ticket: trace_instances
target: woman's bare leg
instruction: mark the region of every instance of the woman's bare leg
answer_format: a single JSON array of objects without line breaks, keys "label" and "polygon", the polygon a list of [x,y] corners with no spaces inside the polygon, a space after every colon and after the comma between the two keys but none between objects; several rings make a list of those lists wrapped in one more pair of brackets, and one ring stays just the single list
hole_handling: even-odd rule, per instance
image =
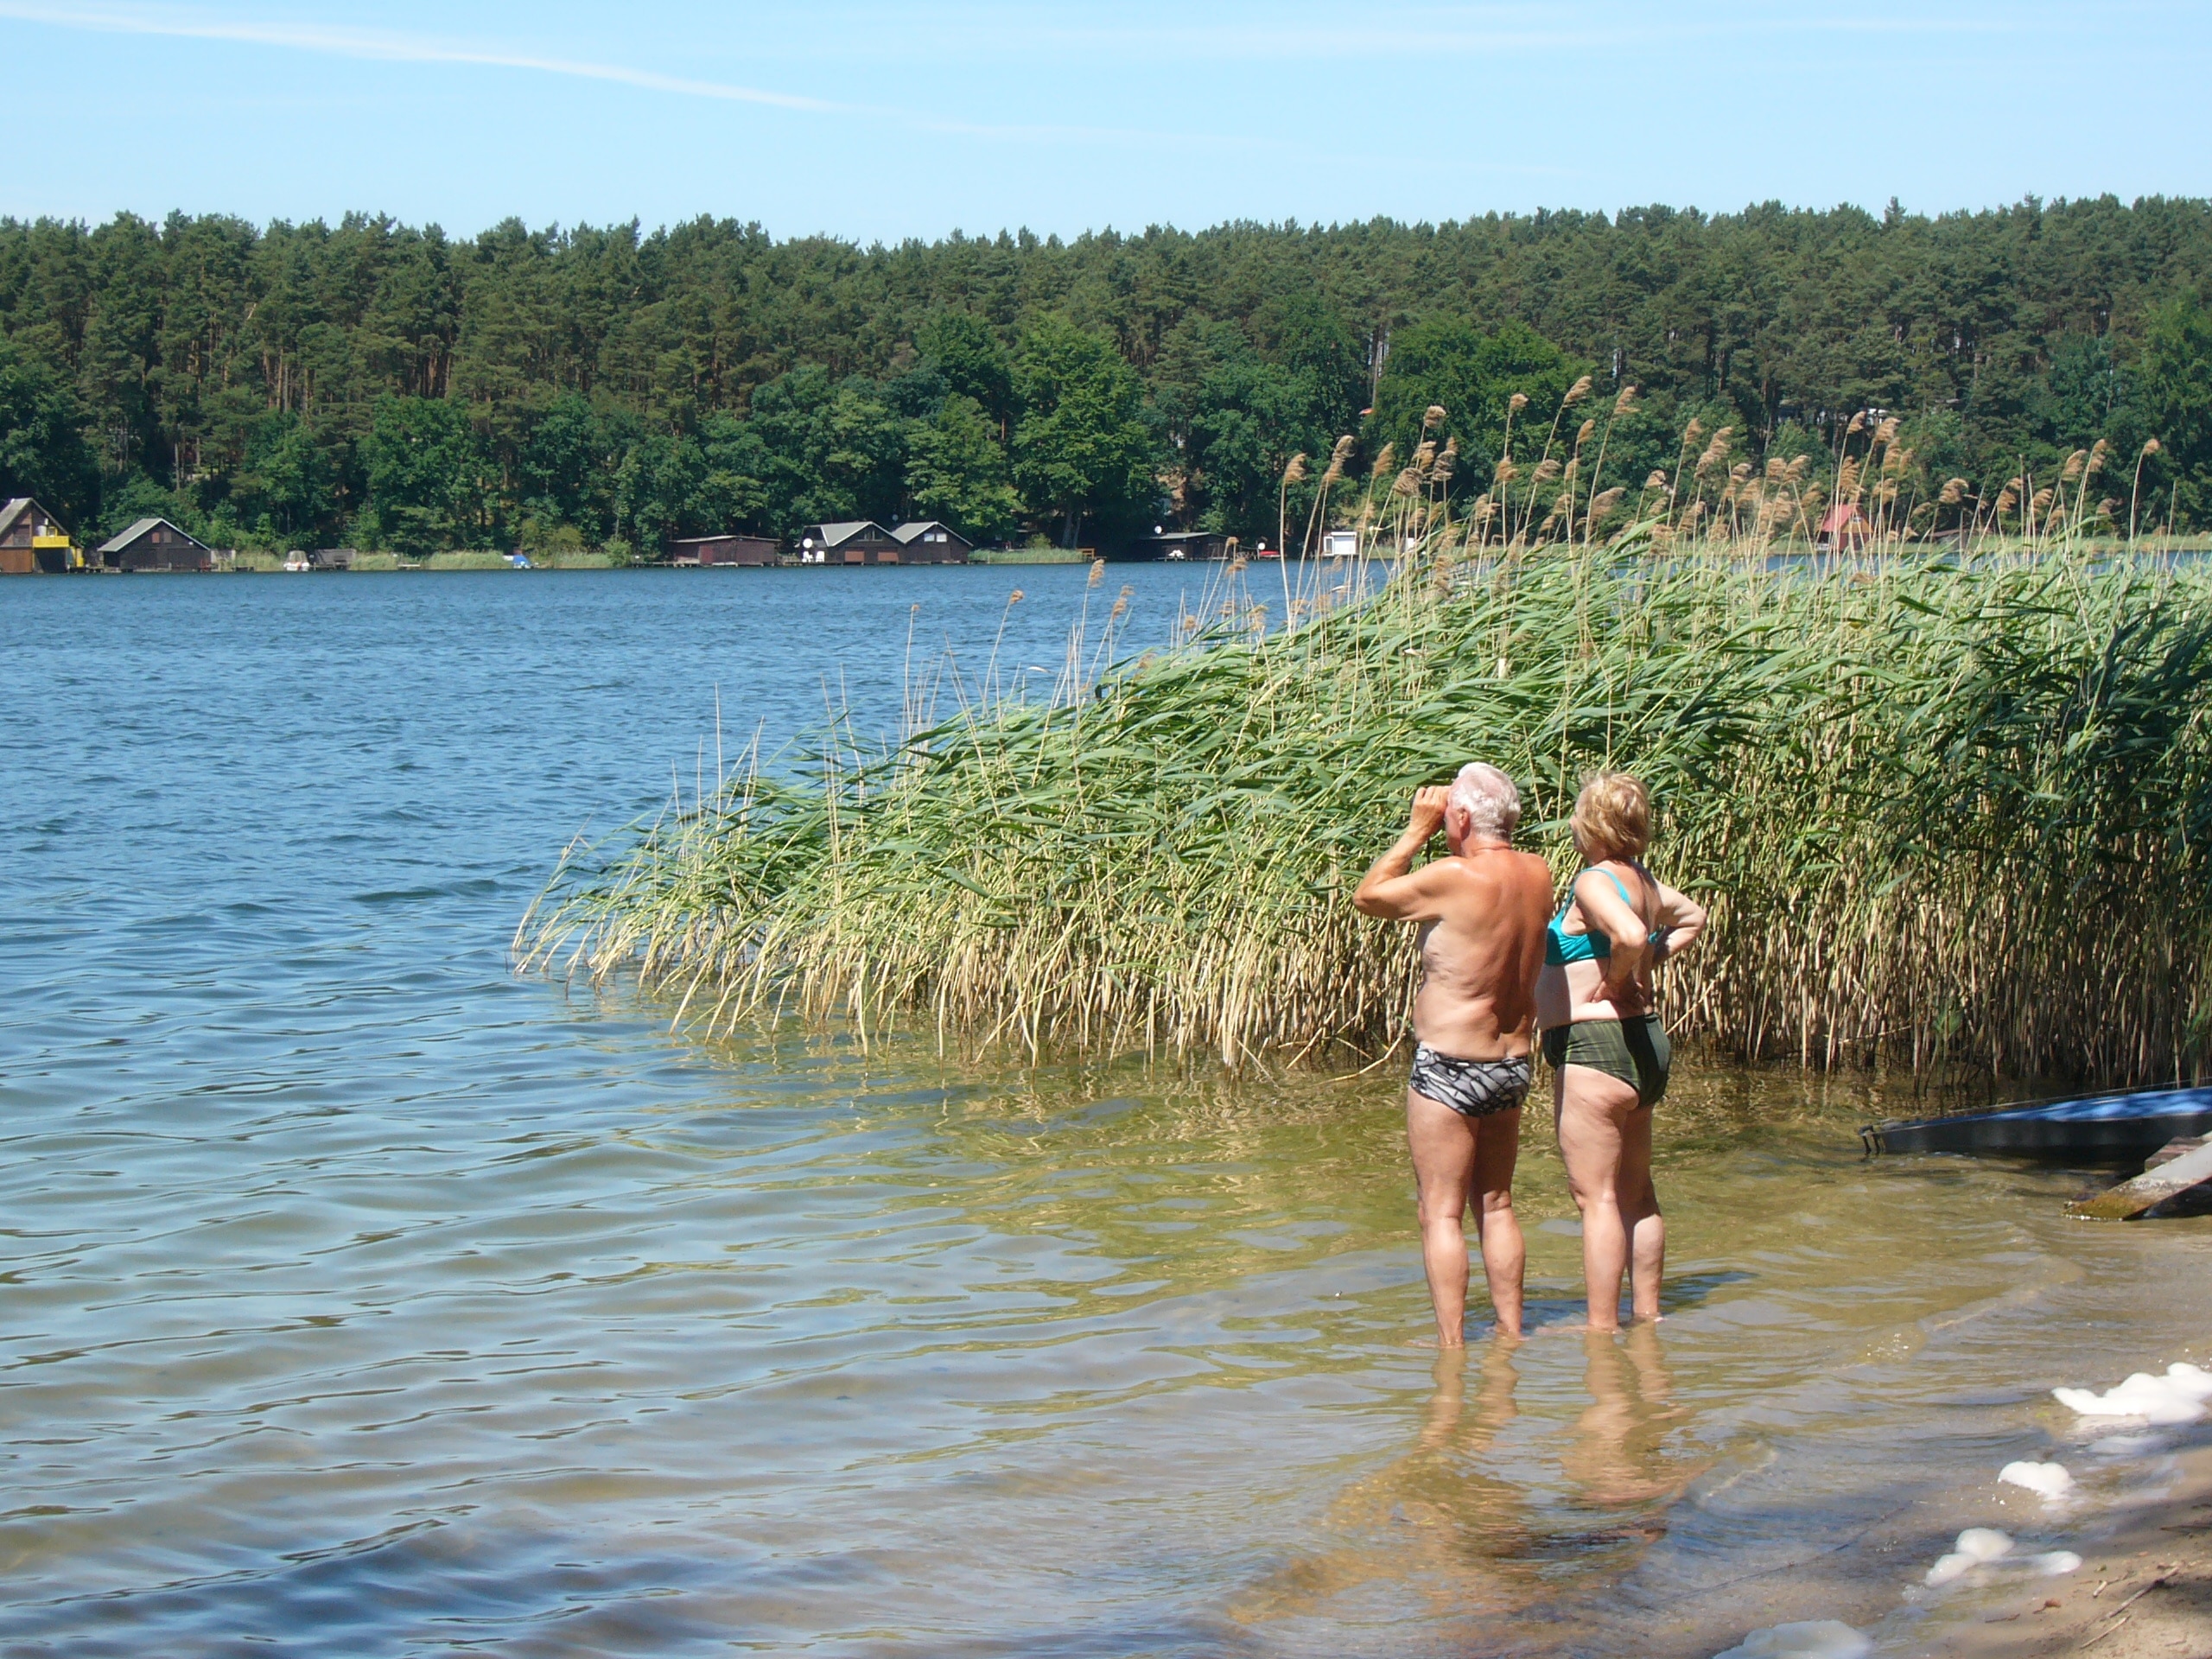
[{"label": "woman's bare leg", "polygon": [[1408,1141],[1417,1182],[1417,1201],[1426,1274],[1434,1310],[1440,1348],[1462,1345],[1469,1267],[1463,1223],[1473,1185],[1477,1160],[1477,1140],[1474,1122],[1442,1104],[1408,1089]]},{"label": "woman's bare leg", "polygon": [[1621,1207],[1620,1192],[1625,1122],[1636,1110],[1637,1090],[1620,1080],[1592,1068],[1567,1064],[1555,1071],[1555,1125],[1572,1194],[1581,1215],[1589,1329],[1599,1331],[1618,1330],[1620,1284],[1629,1268],[1630,1231]]},{"label": "woman's bare leg", "polygon": [[1628,1114],[1623,1126],[1618,1195],[1622,1217],[1630,1236],[1632,1317],[1639,1320],[1658,1319],[1665,1249],[1664,1222],[1650,1173],[1654,1109],[1641,1106]]},{"label": "woman's bare leg", "polygon": [[1513,1207],[1511,1189],[1517,1158],[1522,1110],[1518,1107],[1470,1121],[1477,1134],[1474,1178],[1475,1217],[1488,1287],[1499,1333],[1516,1338],[1522,1335],[1525,1246]]}]

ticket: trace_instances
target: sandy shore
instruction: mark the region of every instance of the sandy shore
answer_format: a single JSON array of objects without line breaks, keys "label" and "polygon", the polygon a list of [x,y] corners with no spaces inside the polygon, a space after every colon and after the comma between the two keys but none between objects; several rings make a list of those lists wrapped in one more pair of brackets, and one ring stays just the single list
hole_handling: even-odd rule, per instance
[{"label": "sandy shore", "polygon": [[1916,1651],[1952,1659],[2018,1659],[2087,1652],[2103,1659],[2202,1659],[2212,1655],[2212,1444],[2199,1444],[2173,1454],[2179,1469],[2154,1496],[2113,1506],[2085,1528],[2075,1550],[2084,1559],[2080,1571],[2062,1580],[2040,1581],[1995,1609],[1980,1608],[1968,1622],[1928,1631],[1929,1643]]}]

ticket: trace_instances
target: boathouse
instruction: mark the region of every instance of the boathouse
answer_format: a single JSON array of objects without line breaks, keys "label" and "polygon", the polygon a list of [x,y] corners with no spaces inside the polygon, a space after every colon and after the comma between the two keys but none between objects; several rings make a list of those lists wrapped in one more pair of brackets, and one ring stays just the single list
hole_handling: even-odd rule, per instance
[{"label": "boathouse", "polygon": [[808,525],[798,539],[803,563],[815,563],[873,564],[902,563],[903,547],[890,531],[873,521],[842,521]]},{"label": "boathouse", "polygon": [[1871,532],[1867,521],[1855,505],[1843,504],[1832,506],[1823,517],[1817,532],[1816,547],[1827,550],[1840,550],[1860,547],[1869,539]]},{"label": "boathouse", "polygon": [[1232,557],[1236,550],[1235,539],[1223,533],[1195,531],[1157,531],[1150,537],[1140,538],[1131,548],[1129,556],[1138,559],[1216,561]]},{"label": "boathouse", "polygon": [[99,547],[96,553],[103,568],[122,571],[209,571],[213,568],[212,550],[168,520],[157,517],[142,518]]},{"label": "boathouse", "polygon": [[965,563],[974,544],[949,526],[938,521],[914,521],[900,524],[891,533],[901,545],[901,562],[912,563]]},{"label": "boathouse", "polygon": [[713,536],[675,538],[670,543],[671,563],[683,567],[738,566],[755,567],[774,565],[778,561],[778,543],[770,537],[741,534],[728,534]]},{"label": "boathouse", "polygon": [[0,509],[0,575],[58,574],[82,563],[68,535],[58,520],[31,497],[10,499]]}]

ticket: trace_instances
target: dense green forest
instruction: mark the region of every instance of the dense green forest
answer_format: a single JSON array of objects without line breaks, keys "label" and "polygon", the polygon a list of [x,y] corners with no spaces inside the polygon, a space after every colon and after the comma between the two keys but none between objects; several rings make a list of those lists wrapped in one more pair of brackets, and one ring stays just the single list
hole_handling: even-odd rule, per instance
[{"label": "dense green forest", "polygon": [[[671,535],[858,518],[943,518],[976,536],[1102,543],[1162,519],[1261,539],[1301,514],[1338,436],[1354,435],[1362,466],[1389,442],[1409,454],[1430,404],[1443,405],[1463,498],[1487,484],[1518,391],[1543,417],[1584,372],[1599,397],[1640,389],[1608,429],[1620,479],[1674,464],[1692,417],[1737,461],[1830,467],[1854,414],[1894,414],[1924,497],[1955,476],[1987,496],[2102,436],[2132,464],[2158,438],[2142,475],[2145,524],[2212,524],[2212,202],[2107,198],[1929,217],[1762,207],[1727,216],[1664,209],[1316,227],[1250,225],[1041,240],[1026,233],[866,248],[828,238],[776,239],[739,222],[533,231],[512,220],[467,240],[372,216],[263,228],[220,215],[86,224],[0,219],[0,494],[35,493],[87,535],[157,512],[224,545],[354,543],[401,550],[586,542],[652,554]],[[1317,460],[1285,491],[1285,466],[1300,452]]]}]

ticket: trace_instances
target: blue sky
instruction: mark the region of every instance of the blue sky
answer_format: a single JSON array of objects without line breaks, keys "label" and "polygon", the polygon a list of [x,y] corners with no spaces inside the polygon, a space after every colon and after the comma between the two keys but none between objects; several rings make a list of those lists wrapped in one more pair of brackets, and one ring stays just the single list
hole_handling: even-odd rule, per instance
[{"label": "blue sky", "polygon": [[1336,3],[893,4],[853,0],[773,6],[685,0],[285,3],[283,0],[0,0],[0,61],[45,91],[13,106],[0,213],[89,218],[181,208],[297,219],[368,209],[467,234],[512,214],[535,225],[734,216],[784,236],[824,231],[868,242],[1029,226],[1039,233],[1251,219],[1442,220],[1489,211],[1664,203],[1723,211],[1762,200],[1939,210],[2063,195],[2212,194],[2212,4],[2037,5],[1869,0],[1851,6],[1705,3],[1360,6]]}]

